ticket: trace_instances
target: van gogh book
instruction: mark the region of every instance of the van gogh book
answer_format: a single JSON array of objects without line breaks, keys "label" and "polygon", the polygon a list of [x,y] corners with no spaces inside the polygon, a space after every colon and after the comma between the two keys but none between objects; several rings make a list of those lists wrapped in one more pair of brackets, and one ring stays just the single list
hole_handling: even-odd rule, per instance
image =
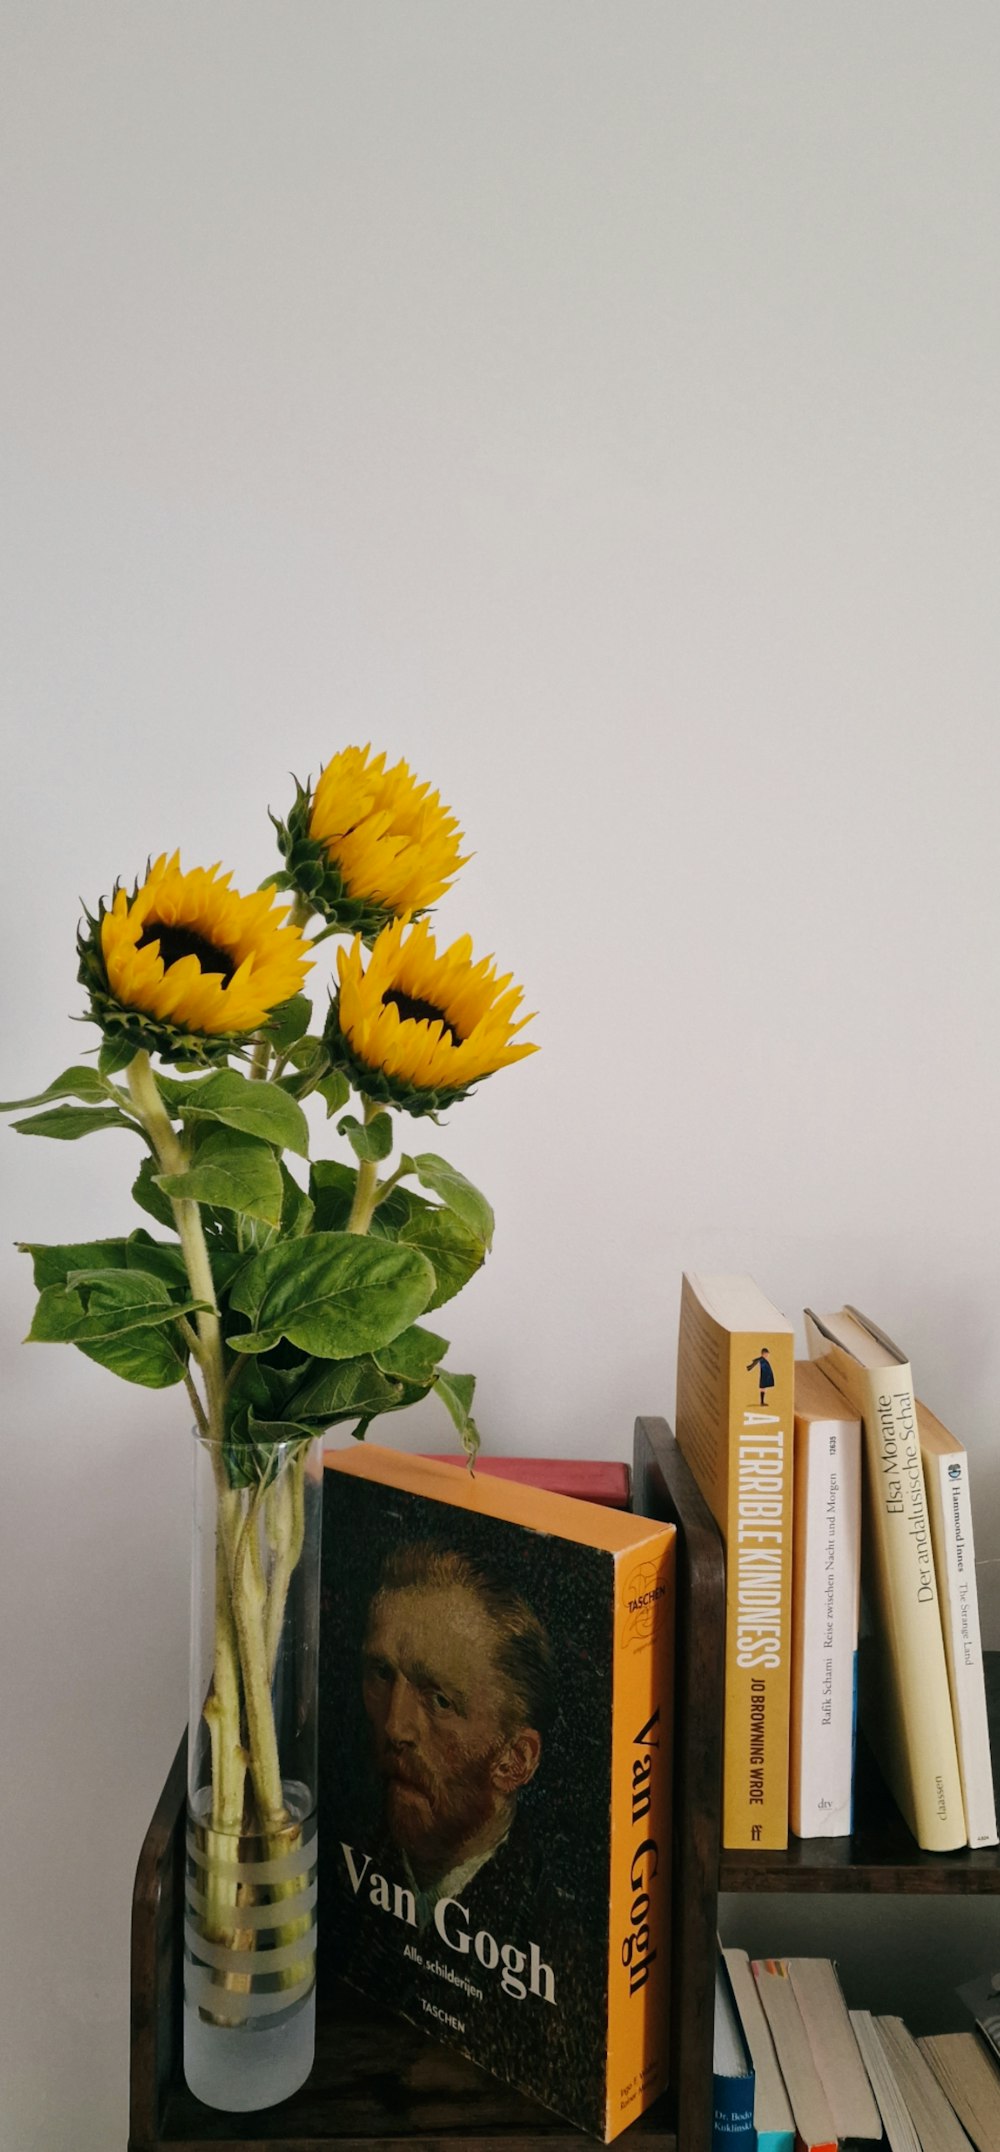
[{"label": "van gogh book", "polygon": [[726,1557],[726,1633],[724,1683],[724,1772],[722,1837],[727,1848],[787,1846],[791,1624],[793,1403],[794,1329],[748,1276],[685,1276],[682,1283],[677,1386],[676,1440],[721,1531]]},{"label": "van gogh book", "polygon": [[790,1758],[790,1825],[798,1837],[847,1836],[852,1830],[861,1549],[861,1425],[858,1417],[812,1362],[795,1362],[794,1498]]},{"label": "van gogh book", "polygon": [[998,1843],[997,1821],[975,1563],[973,1523],[967,1450],[919,1400],[916,1409],[927,1495],[969,1846],[992,1846]]},{"label": "van gogh book", "polygon": [[320,1678],[321,1798],[325,1843],[326,1921],[334,1972],[607,2143],[648,2107],[667,2083],[675,1529],[671,1526],[369,1444],[326,1457]]},{"label": "van gogh book", "polygon": [[966,1844],[965,1819],[911,1370],[904,1354],[854,1308],[819,1317],[806,1309],[806,1329],[810,1355],[859,1414],[863,1425],[862,1581],[872,1640],[862,1645],[859,1662],[861,1722],[885,1778],[919,1846],[932,1853],[953,1850]]}]

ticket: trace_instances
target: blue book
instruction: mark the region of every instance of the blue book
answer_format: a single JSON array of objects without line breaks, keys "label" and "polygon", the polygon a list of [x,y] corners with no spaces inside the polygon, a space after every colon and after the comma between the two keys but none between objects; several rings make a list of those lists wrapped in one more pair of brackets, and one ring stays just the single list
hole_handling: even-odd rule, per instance
[{"label": "blue book", "polygon": [[717,1952],[713,2048],[713,2123],[712,2152],[757,2152],[758,2143],[754,2120],[755,2076],[748,2047],[744,2037],[722,1949]]},{"label": "blue book", "polygon": [[795,2152],[795,2125],[769,2028],[746,1952],[736,1947],[726,1947],[723,1953],[733,1995],[755,2076],[754,2110],[757,2152]]}]

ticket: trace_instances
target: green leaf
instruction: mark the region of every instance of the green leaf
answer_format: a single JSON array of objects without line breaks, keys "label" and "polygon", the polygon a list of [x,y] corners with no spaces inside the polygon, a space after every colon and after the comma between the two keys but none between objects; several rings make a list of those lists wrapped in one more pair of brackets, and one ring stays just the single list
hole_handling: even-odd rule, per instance
[{"label": "green leaf", "polygon": [[157,1184],[156,1175],[158,1170],[156,1161],[147,1155],[143,1160],[139,1173],[132,1187],[132,1195],[138,1206],[160,1224],[172,1229],[175,1222],[170,1200]]},{"label": "green leaf", "polygon": [[429,1206],[407,1195],[409,1214],[399,1229],[397,1245],[406,1244],[420,1250],[431,1263],[435,1272],[436,1286],[432,1298],[425,1304],[428,1312],[442,1305],[459,1292],[484,1261],[485,1251],[482,1241],[468,1229],[453,1212]]},{"label": "green leaf", "polygon": [[268,1042],[276,1053],[284,1054],[307,1032],[312,1013],[312,1006],[307,996],[299,993],[273,1011],[267,1022],[266,1031]]},{"label": "green leaf", "polygon": [[440,1361],[448,1348],[448,1341],[429,1330],[412,1326],[385,1345],[374,1349],[373,1358],[382,1372],[427,1389],[431,1383]]},{"label": "green leaf", "polygon": [[231,1306],[250,1317],[251,1334],[230,1336],[229,1343],[236,1352],[268,1352],[282,1338],[321,1358],[343,1359],[374,1349],[404,1330],[423,1311],[434,1288],[434,1272],[418,1250],[385,1245],[365,1236],[325,1232],[291,1243],[280,1243],[256,1256],[238,1276],[230,1294]]},{"label": "green leaf", "polygon": [[124,1238],[77,1244],[59,1244],[17,1243],[19,1250],[30,1254],[33,1264],[34,1282],[39,1291],[47,1287],[64,1285],[69,1274],[76,1271],[104,1267],[121,1270],[127,1267],[126,1242]]},{"label": "green leaf", "polygon": [[182,1110],[205,1084],[213,1080],[211,1074],[206,1074],[203,1069],[198,1075],[187,1078],[175,1078],[157,1069],[154,1073],[155,1082],[160,1095],[174,1118]]},{"label": "green leaf", "polygon": [[314,1206],[314,1226],[317,1231],[344,1231],[349,1218],[357,1184],[357,1170],[336,1160],[323,1159],[314,1161],[311,1167],[309,1182],[309,1193]]},{"label": "green leaf", "polygon": [[129,1330],[161,1324],[193,1310],[195,1303],[189,1298],[177,1304],[162,1279],[148,1272],[97,1268],[69,1271],[65,1284],[48,1286],[42,1289],[28,1336],[33,1342],[97,1342]]},{"label": "green leaf", "polygon": [[177,1240],[167,1243],[155,1240],[144,1228],[136,1228],[125,1243],[125,1263],[129,1270],[146,1272],[159,1278],[166,1286],[186,1298],[190,1297],[191,1290],[181,1247]]},{"label": "green leaf", "polygon": [[198,1140],[190,1168],[180,1173],[155,1176],[157,1185],[169,1196],[191,1200],[260,1219],[272,1226],[279,1225],[284,1191],[278,1162],[269,1144],[243,1132],[213,1123]]},{"label": "green leaf", "polygon": [[482,1243],[485,1252],[491,1249],[495,1223],[493,1210],[486,1198],[459,1172],[443,1158],[433,1153],[415,1155],[412,1166],[421,1184],[439,1196],[443,1202]]},{"label": "green leaf", "polygon": [[38,1106],[60,1098],[72,1097],[93,1104],[107,1102],[107,1088],[96,1068],[81,1065],[69,1068],[41,1093],[13,1101],[0,1103],[0,1113]]},{"label": "green leaf", "polygon": [[98,1069],[101,1075],[109,1078],[127,1068],[135,1056],[136,1049],[134,1043],[127,1038],[122,1038],[113,1042],[105,1039],[98,1054]]},{"label": "green leaf", "polygon": [[263,1356],[244,1356],[238,1364],[238,1371],[232,1380],[226,1403],[227,1426],[237,1434],[241,1427],[245,1433],[248,1412],[252,1410],[263,1420],[276,1420],[282,1417],[293,1394],[310,1374],[315,1363],[307,1356],[300,1356],[287,1365],[279,1365]]},{"label": "green leaf", "polygon": [[112,1107],[88,1108],[80,1106],[56,1106],[49,1111],[25,1120],[16,1121],[11,1126],[21,1133],[70,1141],[109,1128],[125,1128],[137,1134],[136,1124]]},{"label": "green leaf", "polygon": [[311,1425],[293,1420],[272,1421],[257,1419],[251,1410],[247,1417],[247,1435],[249,1442],[258,1448],[262,1446],[273,1447],[279,1443],[286,1444],[298,1439],[307,1442],[313,1442],[317,1430]]},{"label": "green leaf", "polygon": [[368,1354],[327,1364],[289,1400],[289,1412],[323,1427],[358,1418],[368,1419],[393,1408],[402,1398],[402,1385],[385,1377]]},{"label": "green leaf", "polygon": [[44,1244],[18,1243],[19,1248],[32,1256],[35,1284],[39,1289],[62,1284],[73,1274],[104,1269],[145,1271],[161,1278],[166,1285],[181,1289],[186,1294],[189,1290],[180,1244],[157,1242],[141,1228],[128,1237],[76,1244]]},{"label": "green leaf", "polygon": [[311,1200],[282,1161],[280,1166],[283,1194],[280,1227],[282,1240],[298,1239],[310,1231],[315,1207]]},{"label": "green leaf", "polygon": [[95,1343],[76,1341],[80,1350],[90,1359],[107,1368],[124,1380],[152,1389],[162,1389],[179,1383],[183,1379],[186,1356],[167,1330],[144,1328]]},{"label": "green leaf", "polygon": [[355,1115],[345,1115],[338,1124],[338,1132],[345,1135],[359,1160],[367,1162],[379,1162],[388,1157],[393,1147],[393,1129],[389,1113],[379,1112],[366,1124],[361,1123]]},{"label": "green leaf", "polygon": [[316,1086],[317,1093],[324,1099],[327,1111],[327,1118],[331,1118],[346,1102],[350,1095],[350,1085],[346,1077],[339,1071],[332,1071],[328,1076],[323,1078]]},{"label": "green leaf", "polygon": [[192,1102],[182,1109],[190,1120],[206,1118],[261,1139],[280,1149],[288,1149],[304,1157],[308,1155],[309,1129],[301,1108],[280,1084],[253,1080],[234,1070],[221,1070],[196,1089]]},{"label": "green leaf", "polygon": [[461,1437],[464,1449],[472,1460],[477,1455],[480,1447],[480,1437],[470,1409],[475,1388],[476,1376],[443,1371],[437,1376],[432,1386],[448,1411]]},{"label": "green leaf", "polygon": [[289,1050],[286,1057],[300,1073],[316,1074],[321,1064],[325,1064],[327,1057],[326,1050],[322,1037],[315,1035],[306,1035],[299,1038]]}]

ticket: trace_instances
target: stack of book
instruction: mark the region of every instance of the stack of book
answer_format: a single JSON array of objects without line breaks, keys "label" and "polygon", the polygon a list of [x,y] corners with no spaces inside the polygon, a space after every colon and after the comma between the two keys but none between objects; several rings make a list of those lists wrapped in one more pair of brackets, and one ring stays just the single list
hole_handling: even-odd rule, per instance
[{"label": "stack of book", "polygon": [[839,2148],[887,2143],[891,2152],[993,2152],[1000,2146],[1000,2056],[979,2030],[914,2039],[900,2017],[847,2009],[833,1962],[822,1958],[749,1959],[743,1949],[720,1947],[716,1976],[713,2152],[839,2152]]},{"label": "stack of book", "polygon": [[915,1396],[907,1356],[855,1309],[805,1317],[810,1360],[795,1362],[793,1327],[748,1277],[685,1276],[681,1291],[676,1437],[719,1526],[726,1550],[726,1622],[723,1841],[728,1848],[782,1848],[789,1838],[844,1836],[852,1831],[857,1717],[914,1838],[929,1852],[996,1845],[998,1837],[977,1595],[968,1459],[963,1445]]}]

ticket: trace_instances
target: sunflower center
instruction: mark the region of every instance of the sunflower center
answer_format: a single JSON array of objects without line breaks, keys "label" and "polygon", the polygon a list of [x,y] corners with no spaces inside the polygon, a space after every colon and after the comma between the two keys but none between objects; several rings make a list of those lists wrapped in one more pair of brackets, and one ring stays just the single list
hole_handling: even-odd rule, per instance
[{"label": "sunflower center", "polygon": [[383,997],[383,1004],[391,1004],[397,1009],[400,1019],[427,1023],[440,1022],[452,1044],[457,1045],[461,1043],[457,1032],[442,1010],[427,1000],[412,997],[399,989],[389,989]]},{"label": "sunflower center", "polygon": [[228,953],[220,950],[206,937],[184,925],[166,925],[150,920],[136,945],[141,949],[153,942],[159,942],[161,960],[165,970],[179,960],[194,955],[202,972],[222,975],[224,983],[228,983],[234,975],[236,966]]}]

